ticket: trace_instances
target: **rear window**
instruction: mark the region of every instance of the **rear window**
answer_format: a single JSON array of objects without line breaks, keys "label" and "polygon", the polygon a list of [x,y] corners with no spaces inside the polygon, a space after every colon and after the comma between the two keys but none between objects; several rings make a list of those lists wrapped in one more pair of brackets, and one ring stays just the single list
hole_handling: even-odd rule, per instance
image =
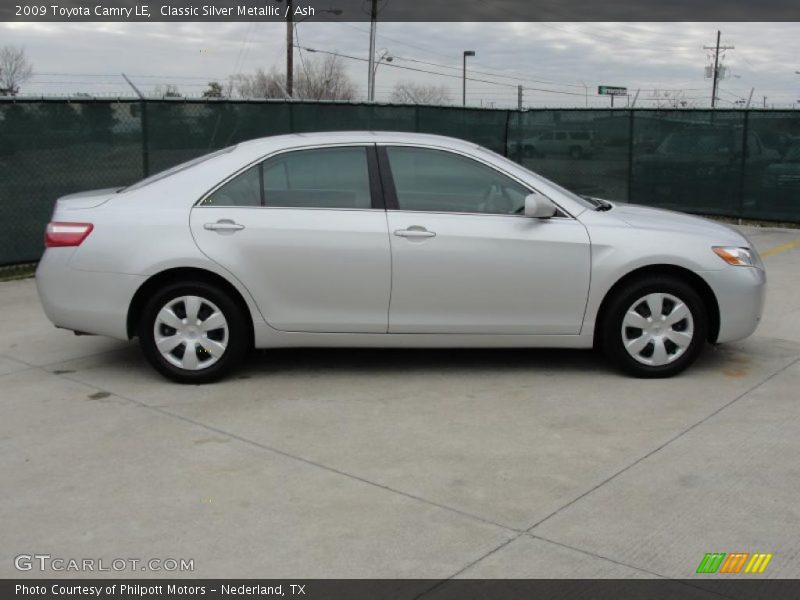
[{"label": "rear window", "polygon": [[232,152],[236,147],[235,145],[195,158],[148,177],[130,186],[121,189],[119,192],[131,191],[142,188],[172,175],[190,168],[214,158]]}]

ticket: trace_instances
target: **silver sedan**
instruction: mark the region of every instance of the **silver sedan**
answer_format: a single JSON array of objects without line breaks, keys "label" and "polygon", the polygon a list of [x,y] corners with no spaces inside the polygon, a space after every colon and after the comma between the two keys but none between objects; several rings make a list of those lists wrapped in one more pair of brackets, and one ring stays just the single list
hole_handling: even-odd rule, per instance
[{"label": "silver sedan", "polygon": [[138,337],[145,356],[160,373],[176,381],[200,383],[219,379],[242,361],[250,348],[307,347],[525,347],[600,348],[625,372],[646,378],[678,374],[695,360],[706,343],[730,342],[751,335],[759,322],[764,300],[765,270],[747,237],[725,225],[682,214],[579,196],[476,144],[439,136],[400,133],[344,132],[280,136],[250,141],[198,158],[125,188],[79,193],[59,199],[46,233],[46,249],[37,271],[38,290],[46,313],[57,327],[123,339]]}]

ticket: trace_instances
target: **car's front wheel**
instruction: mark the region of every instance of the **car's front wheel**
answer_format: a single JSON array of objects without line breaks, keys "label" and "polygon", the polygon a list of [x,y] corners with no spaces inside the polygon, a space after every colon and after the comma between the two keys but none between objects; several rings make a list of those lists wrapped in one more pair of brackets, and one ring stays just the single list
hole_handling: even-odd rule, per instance
[{"label": "car's front wheel", "polygon": [[694,362],[701,352],[707,338],[708,328],[708,318],[703,300],[692,287],[682,280],[672,277],[647,277],[632,282],[622,288],[611,298],[603,325],[602,344],[607,355],[625,371],[635,376],[651,378],[672,376],[681,372]]},{"label": "car's front wheel", "polygon": [[160,289],[149,301],[142,312],[138,334],[143,352],[150,363],[164,376],[181,383],[208,383],[222,378],[240,363],[246,355],[249,342],[246,318],[242,310],[229,294],[212,284],[202,281],[189,282],[175,282]]}]

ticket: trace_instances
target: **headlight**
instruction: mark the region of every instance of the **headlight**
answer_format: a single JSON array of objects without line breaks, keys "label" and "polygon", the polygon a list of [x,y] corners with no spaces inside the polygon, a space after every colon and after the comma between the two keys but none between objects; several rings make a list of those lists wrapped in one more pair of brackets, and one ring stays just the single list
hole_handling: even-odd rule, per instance
[{"label": "headlight", "polygon": [[723,260],[727,263],[734,266],[756,266],[754,254],[750,249],[743,247],[712,247],[712,250]]}]

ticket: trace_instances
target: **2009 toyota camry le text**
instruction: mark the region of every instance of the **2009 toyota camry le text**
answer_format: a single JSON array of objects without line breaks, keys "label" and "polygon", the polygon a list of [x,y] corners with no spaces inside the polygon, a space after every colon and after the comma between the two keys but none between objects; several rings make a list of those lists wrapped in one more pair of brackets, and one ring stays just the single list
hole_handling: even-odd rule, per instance
[{"label": "2009 toyota camry le text", "polygon": [[735,341],[753,333],[762,312],[766,279],[763,264],[749,240],[733,228],[697,217],[577,195],[476,144],[433,135],[369,132],[341,132],[277,136],[242,143],[182,164],[129,187],[74,194],[58,200],[46,233],[46,250],[37,270],[37,286],[47,315],[57,327],[123,339],[138,337],[145,356],[160,373],[176,381],[198,383],[219,379],[240,363],[252,347],[526,347],[601,348],[623,371],[642,378],[677,375],[697,358],[705,344]]}]

